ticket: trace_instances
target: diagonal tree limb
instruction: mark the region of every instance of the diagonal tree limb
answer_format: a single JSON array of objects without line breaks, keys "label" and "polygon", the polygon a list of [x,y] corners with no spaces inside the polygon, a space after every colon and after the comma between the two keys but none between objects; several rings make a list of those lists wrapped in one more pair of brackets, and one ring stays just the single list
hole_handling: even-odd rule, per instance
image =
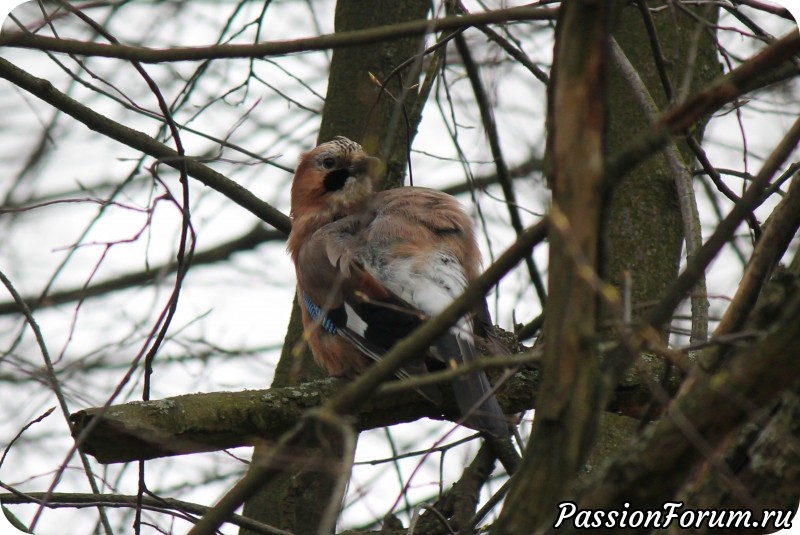
[{"label": "diagonal tree limb", "polygon": [[[795,384],[800,376],[800,309],[800,292],[795,278],[786,290],[787,296],[777,309],[781,312],[764,338],[753,346],[739,349],[719,372],[709,375],[696,368],[664,415],[645,436],[620,453],[596,478],[579,498],[579,508],[617,509],[621,503],[627,503],[636,510],[659,509],[676,491],[703,455],[685,435],[685,429],[692,429],[710,448],[717,448],[732,430],[747,420],[754,411],[771,403],[785,389]],[[566,533],[577,533],[574,527],[566,526]]]},{"label": "diagonal tree limb", "polygon": [[[55,306],[88,298],[102,296],[113,292],[147,284],[156,281],[177,270],[177,262],[172,262],[158,266],[154,266],[145,271],[131,273],[112,279],[81,287],[52,292],[43,299],[32,296],[23,297],[24,301],[33,309]],[[204,251],[194,253],[191,265],[196,266],[228,260],[235,253],[252,249],[258,245],[270,241],[280,241],[285,240],[285,234],[279,231],[266,228],[259,224],[246,233],[225,243]],[[16,302],[0,303],[0,316],[18,313],[20,309]]]},{"label": "diagonal tree limb", "polygon": [[285,234],[289,234],[291,223],[287,216],[255,196],[245,188],[209,167],[190,157],[181,158],[176,151],[145,134],[108,118],[73,99],[56,89],[49,81],[36,77],[0,57],[0,76],[82,123],[88,128],[157,159],[169,166],[179,170],[184,160],[188,175],[222,194]]},{"label": "diagonal tree limb", "polygon": [[364,400],[384,382],[390,379],[398,368],[416,356],[424,353],[436,339],[467,313],[474,302],[486,295],[501,279],[509,271],[537,244],[544,240],[548,219],[544,219],[525,230],[518,238],[483,274],[470,284],[463,294],[459,297],[441,313],[423,325],[399,343],[379,362],[373,365],[362,375],[348,386],[334,399],[327,405],[327,409],[337,414],[348,414],[354,412]]},{"label": "diagonal tree limb", "polygon": [[[611,186],[624,179],[625,174],[649,155],[660,149],[670,140],[671,136],[689,129],[696,121],[717,111],[724,105],[747,93],[774,81],[766,75],[800,53],[800,33],[796,31],[789,33],[773,44],[768,46],[733,70],[721,77],[708,88],[692,95],[683,102],[672,107],[661,115],[655,125],[636,142],[623,152],[610,158],[607,162],[605,176]],[[794,75],[798,74],[795,68]]]},{"label": "diagonal tree limb", "polygon": [[[790,185],[787,193],[774,209],[746,267],[742,279],[732,300],[716,328],[714,335],[718,337],[738,331],[743,327],[773,269],[784,254],[792,240],[796,237],[800,223],[800,179],[796,177]],[[712,368],[716,366],[725,349],[721,347],[703,364]]]}]

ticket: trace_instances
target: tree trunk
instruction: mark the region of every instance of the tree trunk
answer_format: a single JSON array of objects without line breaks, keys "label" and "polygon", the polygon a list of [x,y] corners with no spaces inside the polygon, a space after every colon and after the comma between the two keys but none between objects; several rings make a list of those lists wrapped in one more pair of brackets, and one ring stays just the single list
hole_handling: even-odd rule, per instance
[{"label": "tree trunk", "polygon": [[[361,142],[370,154],[379,154],[379,148],[391,145],[392,149],[387,158],[387,183],[396,186],[402,184],[408,147],[405,126],[397,117],[403,117],[393,99],[387,94],[381,95],[370,74],[382,81],[398,65],[421,51],[423,40],[420,36],[383,42],[374,45],[336,49],[333,53],[327,94],[317,143],[328,141],[339,134]],[[244,516],[296,533],[315,533],[325,506],[331,498],[335,477],[326,477],[324,472],[286,473],[274,483],[245,503]],[[341,1],[336,4],[335,31],[349,31],[425,18],[430,4],[423,0],[400,2],[392,0],[372,0],[368,1]],[[321,377],[323,373],[314,363],[306,346],[302,342],[302,326],[296,298],[287,334],[272,387],[288,386]],[[416,90],[404,91],[395,78],[386,85],[396,98],[404,94],[408,110],[414,105]],[[341,458],[341,444],[329,444],[327,450],[319,452],[319,462],[324,466],[333,458]],[[416,82],[419,70],[415,61],[402,72],[404,85],[409,86]],[[270,448],[269,444],[255,446],[253,463]],[[252,535],[249,530],[241,530],[242,535]],[[388,131],[389,125],[396,125],[392,131]]]}]

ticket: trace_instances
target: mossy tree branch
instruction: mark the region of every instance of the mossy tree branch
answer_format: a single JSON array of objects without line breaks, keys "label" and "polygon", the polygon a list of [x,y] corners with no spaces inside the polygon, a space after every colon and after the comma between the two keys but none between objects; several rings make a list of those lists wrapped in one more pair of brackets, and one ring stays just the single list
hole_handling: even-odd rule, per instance
[{"label": "mossy tree branch", "polygon": [[[293,427],[306,410],[320,407],[338,394],[346,384],[346,380],[329,378],[288,387],[259,390],[191,394],[147,402],[134,402],[111,406],[105,411],[100,408],[85,409],[71,415],[77,433],[99,418],[95,428],[80,447],[103,463],[115,463],[224,449],[271,442]],[[446,398],[443,406],[435,406],[407,388],[379,394],[363,403],[355,413],[354,427],[359,431],[415,420],[423,417],[458,420],[459,411],[453,399]],[[526,371],[517,373],[499,393],[503,406],[512,412],[525,410],[533,406],[536,393],[537,371]]]}]

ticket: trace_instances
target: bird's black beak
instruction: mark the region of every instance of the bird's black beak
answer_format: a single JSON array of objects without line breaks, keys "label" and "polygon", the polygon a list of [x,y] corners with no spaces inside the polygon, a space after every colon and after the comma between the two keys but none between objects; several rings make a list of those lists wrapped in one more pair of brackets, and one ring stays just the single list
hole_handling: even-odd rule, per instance
[{"label": "bird's black beak", "polygon": [[355,176],[363,174],[366,174],[373,178],[377,178],[382,170],[383,162],[378,158],[370,156],[363,157],[347,169],[349,170],[351,176]]}]

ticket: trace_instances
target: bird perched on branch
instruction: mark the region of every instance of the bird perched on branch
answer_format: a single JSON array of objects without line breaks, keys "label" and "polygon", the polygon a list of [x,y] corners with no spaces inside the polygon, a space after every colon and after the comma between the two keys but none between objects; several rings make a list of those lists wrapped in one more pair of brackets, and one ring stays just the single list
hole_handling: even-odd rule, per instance
[{"label": "bird perched on branch", "polygon": [[[372,183],[380,168],[380,159],[368,156],[359,144],[340,136],[332,141],[322,144],[301,156],[292,184],[291,209],[293,224],[288,247],[295,265],[304,327],[315,361],[334,376],[354,376],[363,370],[371,360],[379,360],[394,344],[414,330],[421,322],[445,309],[479,275],[480,255],[469,219],[453,196],[426,188],[406,187],[374,193]],[[400,377],[422,373],[439,363],[439,368],[458,366],[476,359],[476,337],[491,337],[495,332],[484,300],[430,348],[429,355],[397,372]],[[451,382],[467,426],[501,437],[509,436],[508,424],[482,370],[463,374]],[[424,388],[421,393],[435,400],[438,391]]]}]

